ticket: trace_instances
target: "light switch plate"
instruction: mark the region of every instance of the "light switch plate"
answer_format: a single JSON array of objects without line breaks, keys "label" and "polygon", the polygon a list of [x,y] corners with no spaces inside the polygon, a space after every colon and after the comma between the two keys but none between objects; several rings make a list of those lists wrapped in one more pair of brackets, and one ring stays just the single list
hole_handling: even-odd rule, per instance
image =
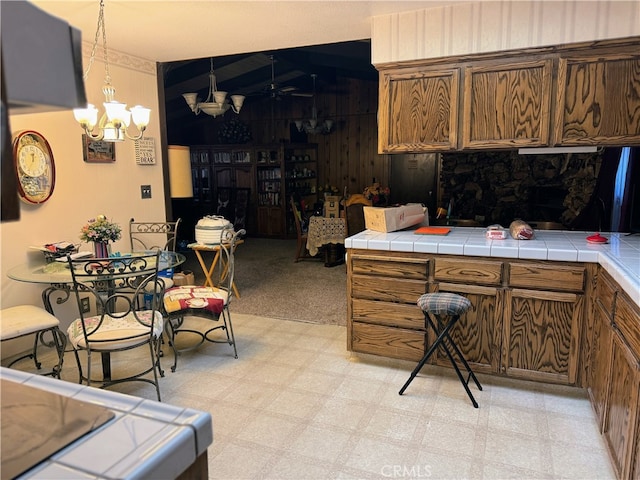
[{"label": "light switch plate", "polygon": [[144,199],[152,198],[151,191],[151,185],[141,185],[141,198]]}]

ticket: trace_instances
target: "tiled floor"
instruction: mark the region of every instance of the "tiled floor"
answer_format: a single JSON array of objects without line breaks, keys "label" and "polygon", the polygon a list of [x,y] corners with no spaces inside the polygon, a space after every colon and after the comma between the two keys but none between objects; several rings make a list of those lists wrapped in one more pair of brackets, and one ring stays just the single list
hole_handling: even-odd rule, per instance
[{"label": "tiled floor", "polygon": [[[394,361],[370,356],[355,356],[346,351],[346,327],[318,325],[235,314],[233,318],[240,358],[234,360],[229,345],[206,345],[180,356],[177,373],[168,368],[172,355],[165,359],[166,376],[160,382],[164,402],[209,411],[214,421],[214,442],[209,449],[209,479],[358,479],[403,478],[532,479],[536,478],[591,479],[615,478],[587,396],[583,390],[478,375],[484,389],[480,392],[471,387],[481,407],[474,410],[461,385],[450,369],[426,367],[401,397],[397,393],[414,366],[411,362]],[[118,387],[123,392],[155,399],[154,387],[129,384]],[[64,378],[75,382],[73,357],[69,353],[65,359]]]}]

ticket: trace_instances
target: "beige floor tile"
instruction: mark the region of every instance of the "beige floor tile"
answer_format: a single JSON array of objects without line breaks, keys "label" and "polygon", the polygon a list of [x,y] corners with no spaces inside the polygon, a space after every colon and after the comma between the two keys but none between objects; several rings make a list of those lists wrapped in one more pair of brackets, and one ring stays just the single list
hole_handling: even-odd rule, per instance
[{"label": "beige floor tile", "polygon": [[594,417],[593,419],[588,416],[571,416],[555,414],[548,414],[548,420],[549,436],[552,441],[564,443],[572,446],[577,446],[593,448],[602,448],[602,441],[599,435],[599,430]]},{"label": "beige floor tile", "polygon": [[355,378],[351,376],[343,376],[340,384],[335,387],[333,395],[337,397],[368,403],[378,403],[380,398],[380,392],[387,387],[380,381],[363,378]]},{"label": "beige floor tile", "polygon": [[372,412],[371,417],[366,425],[363,429],[363,433],[372,436],[381,437],[382,440],[386,439],[398,441],[408,445],[412,442],[417,428],[421,420],[418,414],[414,415],[409,415],[405,412],[401,410],[395,410],[384,407],[378,407]]},{"label": "beige floor tile", "polygon": [[490,480],[551,480],[556,478],[553,474],[544,472],[528,470],[523,468],[519,468],[515,466],[492,462],[487,462],[483,467],[482,472],[482,476],[474,476],[470,478],[480,478]]},{"label": "beige floor tile", "polygon": [[306,428],[297,438],[295,442],[290,446],[290,450],[295,453],[312,458],[325,461],[330,463],[335,462],[345,449],[350,439],[350,434],[338,431],[333,428],[323,428],[315,425],[311,425]]},{"label": "beige floor tile", "polygon": [[614,480],[616,477],[611,464],[607,456],[602,454],[603,447],[594,449],[580,446],[568,446],[565,444],[552,445],[551,452],[553,461],[554,473],[556,478],[583,480],[593,479],[594,480]]},{"label": "beige floor tile", "polygon": [[338,377],[330,373],[313,371],[307,369],[301,372],[293,381],[289,383],[289,387],[305,391],[323,394],[331,393],[341,383],[343,379],[342,377]]},{"label": "beige floor tile", "polygon": [[386,476],[387,472],[392,472],[399,467],[407,465],[407,461],[412,457],[412,453],[404,446],[399,446],[383,441],[365,437],[361,437],[348,457],[345,463],[346,466],[376,474],[382,477]]},{"label": "beige floor tile", "polygon": [[242,430],[237,436],[238,439],[278,449],[291,443],[304,427],[300,422],[283,415],[278,415],[265,412],[260,412],[245,424]]},{"label": "beige floor tile", "polygon": [[316,413],[327,397],[315,393],[296,390],[286,388],[278,393],[271,403],[270,403],[263,408],[269,412],[275,412],[301,419],[311,419]]},{"label": "beige floor tile", "polygon": [[231,480],[229,479],[239,480],[259,478],[272,457],[274,450],[257,448],[253,446],[239,445],[233,443],[229,443],[222,448],[216,455],[210,455],[208,459],[209,471],[209,480]]},{"label": "beige floor tile", "polygon": [[523,409],[514,404],[513,408],[500,405],[489,405],[489,414],[488,423],[491,429],[514,433],[534,436],[547,435],[547,416],[544,411]]},{"label": "beige floor tile", "polygon": [[403,467],[404,468],[400,471],[404,476],[395,478],[418,478],[441,479],[458,479],[475,478],[471,475],[473,462],[472,458],[461,453],[447,453],[435,451],[428,449],[419,452],[411,463]]},{"label": "beige floor tile", "polygon": [[423,438],[420,444],[427,450],[433,452],[447,452],[451,455],[455,456],[460,455],[473,456],[476,443],[477,429],[472,426],[455,422],[448,422],[440,418],[432,417],[426,426]]},{"label": "beige floor tile", "polygon": [[507,434],[497,431],[490,430],[487,432],[485,452],[485,461],[502,464],[544,474],[552,473],[552,467],[545,460],[542,443],[537,437],[524,435]]},{"label": "beige floor tile", "polygon": [[268,384],[249,381],[245,382],[239,380],[235,386],[231,389],[226,391],[226,393],[221,399],[227,402],[245,406],[252,408],[261,408],[270,403],[279,391],[278,386]]},{"label": "beige floor tile", "polygon": [[277,460],[274,466],[266,470],[261,478],[279,480],[327,479],[334,478],[331,473],[331,467],[320,461],[314,462],[304,457],[288,454],[286,454]]},{"label": "beige floor tile", "polygon": [[346,431],[355,431],[370,408],[365,403],[336,397],[329,397],[318,409],[312,420],[312,424],[326,425],[337,427]]}]

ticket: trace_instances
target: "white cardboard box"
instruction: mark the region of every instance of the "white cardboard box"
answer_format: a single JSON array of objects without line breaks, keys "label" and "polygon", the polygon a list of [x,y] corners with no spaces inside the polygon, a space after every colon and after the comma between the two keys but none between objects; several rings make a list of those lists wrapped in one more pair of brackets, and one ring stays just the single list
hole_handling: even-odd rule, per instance
[{"label": "white cardboard box", "polygon": [[423,222],[425,215],[425,208],[419,204],[411,204],[397,207],[376,207],[364,206],[365,227],[368,229],[381,232],[391,232],[403,229]]}]

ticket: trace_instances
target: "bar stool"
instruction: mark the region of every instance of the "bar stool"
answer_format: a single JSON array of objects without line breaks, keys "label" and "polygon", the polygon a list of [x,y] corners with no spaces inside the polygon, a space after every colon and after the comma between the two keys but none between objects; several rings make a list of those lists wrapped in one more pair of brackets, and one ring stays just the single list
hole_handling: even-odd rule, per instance
[{"label": "bar stool", "polygon": [[41,369],[41,364],[38,360],[37,355],[37,348],[40,337],[47,332],[51,333],[58,355],[58,363],[54,366],[52,371],[46,374],[59,378],[60,376],[66,344],[66,337],[63,332],[59,330],[59,320],[43,308],[31,305],[20,305],[0,310],[0,341],[9,340],[28,335],[34,334],[35,336],[32,352],[15,359],[7,366],[10,367],[19,361],[28,358],[32,358],[37,369]]},{"label": "bar stool", "polygon": [[[425,319],[437,336],[435,340],[399,392],[401,396],[406,389],[438,347],[442,346],[445,352],[454,368],[474,407],[478,409],[478,405],[468,386],[469,380],[473,379],[478,389],[483,390],[481,385],[457,346],[449,334],[449,332],[459,319],[461,315],[471,307],[471,302],[465,297],[451,293],[431,293],[420,296],[417,303],[425,315]],[[465,380],[453,356],[452,348],[466,369],[468,376]]]}]

